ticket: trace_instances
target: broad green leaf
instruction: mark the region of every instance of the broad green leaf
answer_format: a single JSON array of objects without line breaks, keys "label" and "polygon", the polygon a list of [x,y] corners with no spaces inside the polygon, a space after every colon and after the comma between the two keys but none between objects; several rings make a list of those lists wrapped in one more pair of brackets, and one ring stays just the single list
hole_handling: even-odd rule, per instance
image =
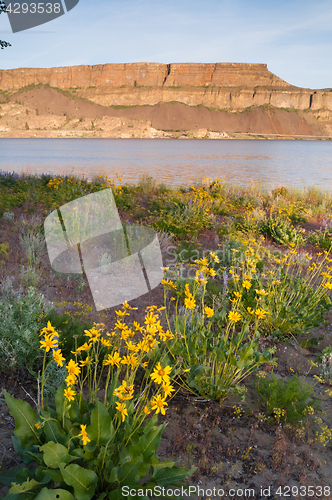
[{"label": "broad green leaf", "polygon": [[67,401],[64,395],[64,391],[65,387],[63,383],[57,390],[55,396],[56,410],[59,421],[62,421],[63,414],[65,410],[67,402]]},{"label": "broad green leaf", "polygon": [[52,469],[44,468],[43,471],[43,473],[49,477],[56,483],[64,483],[62,475],[59,469]]},{"label": "broad green leaf", "polygon": [[144,462],[149,462],[152,455],[158,448],[161,439],[161,435],[164,429],[165,429],[166,423],[165,423],[160,426],[156,427],[149,431],[150,432],[145,433],[140,437],[139,444],[142,456],[143,456]]},{"label": "broad green leaf", "polygon": [[119,489],[113,490],[109,493],[108,500],[123,500],[122,490],[120,487]]},{"label": "broad green leaf", "polygon": [[34,500],[36,497],[36,491],[31,490],[33,491],[28,491],[24,493],[18,493],[20,494],[14,493],[16,494],[7,493],[7,495],[0,500]]},{"label": "broad green leaf", "polygon": [[164,487],[170,485],[176,485],[180,481],[181,481],[187,477],[189,477],[197,470],[197,466],[190,469],[177,467],[172,467],[174,468],[158,469],[154,470],[152,478],[160,487]]},{"label": "broad green leaf", "polygon": [[69,491],[61,489],[53,489],[51,490],[47,488],[43,488],[39,493],[35,500],[75,500],[75,498]]},{"label": "broad green leaf", "polygon": [[23,462],[27,464],[30,463],[33,459],[31,452],[34,451],[38,452],[38,448],[34,445],[29,446],[31,447],[25,448],[27,447],[22,447],[21,440],[17,437],[16,436],[12,436],[12,440],[15,451],[19,454]]},{"label": "broad green leaf", "polygon": [[69,417],[72,422],[81,423],[82,423],[81,416],[80,414],[78,405],[76,401],[71,401],[70,406],[70,408],[68,412]]},{"label": "broad green leaf", "polygon": [[40,487],[40,483],[34,479],[28,479],[28,480],[21,484],[16,484],[18,483],[13,484],[9,491],[10,494],[18,494],[30,491]]},{"label": "broad green leaf", "polygon": [[[163,462],[159,462],[158,456],[154,455],[154,460],[151,460],[151,465],[153,466],[154,470],[156,470],[164,468],[170,468],[174,467],[175,463],[175,462],[167,460],[166,460]],[[153,462],[155,463],[152,463]]]},{"label": "broad green leaf", "polygon": [[76,499],[81,500],[89,500],[93,497],[98,480],[97,474],[91,470],[82,468],[76,464],[71,464],[66,467],[62,464],[58,464],[60,469],[65,483],[74,488],[74,494]]},{"label": "broad green leaf", "polygon": [[47,467],[54,469],[59,468],[59,463],[67,464],[76,459],[76,457],[72,457],[68,452],[67,448],[61,444],[50,441],[44,445],[39,447],[40,451],[44,453],[43,459]]},{"label": "broad green leaf", "polygon": [[67,442],[67,436],[60,424],[57,420],[49,420],[44,424],[43,429],[46,437],[46,441],[51,441],[65,445]]},{"label": "broad green leaf", "polygon": [[138,468],[144,458],[141,456],[136,458],[136,459],[132,461],[128,461],[127,463],[122,466],[117,467],[118,471],[118,476],[119,486],[129,485],[133,485],[137,484],[138,476]]},{"label": "broad green leaf", "polygon": [[91,445],[88,446],[88,449],[92,451],[97,446],[103,445],[107,443],[114,435],[114,430],[111,418],[106,407],[99,401],[97,401],[96,407],[91,413],[91,425],[87,427],[86,431],[88,435],[91,440]]},{"label": "broad green leaf", "polygon": [[17,399],[5,392],[5,398],[6,402],[9,407],[11,413],[15,420],[15,428],[14,432],[15,436],[19,438],[23,447],[27,447],[29,444],[33,443],[40,442],[38,434],[37,434],[35,425],[38,420],[38,416],[37,411],[32,409],[28,403],[21,400]]},{"label": "broad green leaf", "polygon": [[[10,469],[1,471],[0,474],[0,483],[1,483],[7,486],[11,485],[11,483],[15,482],[16,476],[18,473],[22,471],[22,467],[15,467]],[[29,477],[29,476],[30,475],[26,476]]]},{"label": "broad green leaf", "polygon": [[[129,461],[133,462],[136,458],[141,456],[142,455],[139,443],[137,443],[137,444],[126,447],[122,452],[120,456],[120,464],[123,465]],[[150,462],[148,461],[145,462],[144,459],[137,470],[138,475],[140,478],[145,477],[148,471],[150,466]]]}]

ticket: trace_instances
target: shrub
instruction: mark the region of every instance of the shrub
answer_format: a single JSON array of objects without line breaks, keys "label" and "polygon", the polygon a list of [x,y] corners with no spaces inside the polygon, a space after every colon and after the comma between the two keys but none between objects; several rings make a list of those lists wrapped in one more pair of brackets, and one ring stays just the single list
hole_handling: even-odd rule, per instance
[{"label": "shrub", "polygon": [[278,380],[273,372],[270,377],[257,377],[255,385],[265,411],[275,422],[279,421],[284,424],[288,423],[293,426],[300,423],[304,424],[309,415],[320,409],[319,401],[315,397],[313,388],[309,385],[301,382],[300,378],[296,374],[285,381]]},{"label": "shrub", "polygon": [[45,315],[54,307],[35,288],[29,287],[25,296],[22,289],[14,290],[11,279],[7,278],[1,288],[2,293],[0,297],[0,367],[2,370],[10,367],[14,369],[23,368],[41,367],[42,354],[40,348],[38,334],[41,325],[45,320]]},{"label": "shrub", "polygon": [[277,243],[279,244],[288,246],[292,244],[299,245],[304,245],[305,240],[301,232],[294,228],[288,220],[278,219],[268,219],[260,226],[260,231],[262,234],[271,238]]}]

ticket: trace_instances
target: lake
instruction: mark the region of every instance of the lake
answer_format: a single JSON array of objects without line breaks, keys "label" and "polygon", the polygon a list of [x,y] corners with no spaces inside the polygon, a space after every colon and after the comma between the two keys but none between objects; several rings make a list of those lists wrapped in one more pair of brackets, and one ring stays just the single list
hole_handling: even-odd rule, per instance
[{"label": "lake", "polygon": [[159,181],[174,185],[187,184],[204,177],[223,178],[237,185],[244,185],[252,182],[264,184],[273,187],[280,185],[290,185],[302,188],[313,184],[328,189],[332,189],[332,141],[219,140],[139,139],[0,139],[0,170],[21,173],[51,173],[56,175],[69,174],[74,170],[74,174],[90,179],[95,175],[107,175],[114,179],[117,171],[121,177],[123,183],[136,181],[144,174],[155,177]]}]

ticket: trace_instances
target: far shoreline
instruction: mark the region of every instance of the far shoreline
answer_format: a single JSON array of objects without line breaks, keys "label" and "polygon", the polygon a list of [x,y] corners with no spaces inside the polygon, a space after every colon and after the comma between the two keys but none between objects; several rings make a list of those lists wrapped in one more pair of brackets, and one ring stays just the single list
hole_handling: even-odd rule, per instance
[{"label": "far shoreline", "polygon": [[314,141],[332,141],[332,136],[306,135],[269,134],[250,132],[238,132],[234,133],[220,132],[212,132],[208,131],[204,137],[195,136],[193,131],[178,131],[174,132],[169,131],[157,130],[149,137],[132,134],[121,134],[117,136],[95,131],[79,131],[71,130],[62,131],[54,130],[44,131],[38,130],[36,131],[20,131],[16,134],[0,132],[0,139],[39,139],[43,138],[48,139],[135,139],[168,139],[191,140],[281,140]]}]

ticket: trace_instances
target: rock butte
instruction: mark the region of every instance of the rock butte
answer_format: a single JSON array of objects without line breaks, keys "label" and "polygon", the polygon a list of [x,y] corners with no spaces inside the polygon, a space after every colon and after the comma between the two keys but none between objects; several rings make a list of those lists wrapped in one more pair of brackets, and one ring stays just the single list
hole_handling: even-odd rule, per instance
[{"label": "rock butte", "polygon": [[44,69],[40,68],[24,68],[8,70],[0,70],[0,91],[14,91],[28,86],[41,84],[64,90],[75,90],[75,95],[83,97],[103,106],[123,105],[121,106],[155,105],[159,103],[176,101],[191,106],[203,105],[202,106],[233,111],[240,111],[251,106],[259,106],[267,104],[275,107],[314,111],[325,111],[324,120],[331,120],[332,102],[332,90],[313,90],[294,87],[269,71],[266,64],[224,63],[174,63],[170,64],[150,63],[126,63],[88,66],[63,67]]}]

